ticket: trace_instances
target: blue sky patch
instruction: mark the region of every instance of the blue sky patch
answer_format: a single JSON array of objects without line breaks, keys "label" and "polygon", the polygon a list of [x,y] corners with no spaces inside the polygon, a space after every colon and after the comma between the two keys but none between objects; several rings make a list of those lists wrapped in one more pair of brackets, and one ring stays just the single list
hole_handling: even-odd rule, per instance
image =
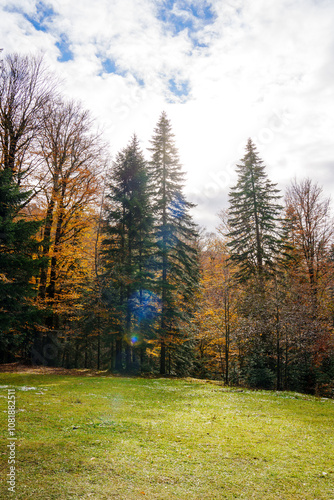
[{"label": "blue sky patch", "polygon": [[[22,9],[15,7],[5,7],[5,11],[11,12],[20,13],[25,19],[31,23],[34,28],[38,31],[49,32],[53,18],[58,14],[53,10],[52,6],[41,1],[36,3],[36,13],[32,16],[24,13]],[[61,55],[58,57],[58,61],[65,62],[73,59],[73,54],[70,48],[70,45],[66,36],[62,35],[59,41],[55,43],[56,47],[60,50]]]},{"label": "blue sky patch", "polygon": [[139,78],[134,75],[135,78],[140,87],[144,87],[145,85],[145,81],[143,79]]},{"label": "blue sky patch", "polygon": [[190,9],[193,15],[197,18],[202,20],[204,24],[209,24],[213,22],[216,18],[217,17],[213,10],[212,9],[212,5],[208,3],[204,3],[204,5],[197,6],[195,5],[190,5]]},{"label": "blue sky patch", "polygon": [[[99,74],[100,77],[104,74],[113,74],[125,77],[128,75],[128,72],[120,69],[115,60],[108,58],[103,57],[100,53],[96,56],[100,59],[102,67],[102,71]],[[144,87],[145,83],[143,79],[138,77],[137,77],[134,73],[133,76],[140,87]]]},{"label": "blue sky patch", "polygon": [[117,73],[117,69],[115,61],[112,60],[108,58],[109,59],[106,59],[102,60],[102,72],[105,73]]},{"label": "blue sky patch", "polygon": [[65,36],[62,36],[60,41],[55,44],[59,50],[60,50],[61,54],[58,58],[59,63],[60,62],[66,62],[73,59],[73,54],[70,48],[70,44]]},{"label": "blue sky patch", "polygon": [[186,29],[191,33],[195,32],[207,25],[213,23],[216,18],[216,15],[210,3],[208,2],[193,2],[169,0],[165,0],[160,8],[158,12],[157,18],[165,24],[167,29],[172,30],[175,35]]},{"label": "blue sky patch", "polygon": [[26,14],[22,14],[34,27],[38,31],[47,32],[49,23],[56,14],[50,5],[47,5],[42,2],[38,2],[36,6],[37,14],[33,17]]},{"label": "blue sky patch", "polygon": [[121,70],[114,59],[108,58],[103,57],[101,54],[98,54],[98,58],[100,59],[102,67],[102,71],[99,74],[100,77],[104,74],[113,74],[118,75],[124,77],[127,75],[127,72]]},{"label": "blue sky patch", "polygon": [[189,81],[179,81],[171,77],[168,81],[168,89],[173,95],[178,97],[180,98],[184,98],[188,96],[190,91],[190,86]]}]

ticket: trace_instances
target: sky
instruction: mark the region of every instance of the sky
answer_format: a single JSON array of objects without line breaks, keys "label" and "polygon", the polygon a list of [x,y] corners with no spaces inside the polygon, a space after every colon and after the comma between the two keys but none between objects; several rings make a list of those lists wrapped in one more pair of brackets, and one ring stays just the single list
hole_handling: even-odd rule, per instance
[{"label": "sky", "polygon": [[20,0],[0,0],[0,47],[4,54],[15,52],[26,54],[44,53],[46,64],[61,77],[64,95],[81,101],[96,119],[114,156],[126,145],[135,132],[145,155],[149,159],[150,138],[163,110],[171,122],[182,165],[186,174],[185,193],[188,200],[198,205],[193,212],[195,222],[213,232],[219,223],[217,213],[228,206],[228,191],[236,182],[235,165],[243,158],[248,137],[253,140],[265,164],[269,178],[284,192],[291,181],[310,177],[322,187],[326,196],[330,196],[334,187],[334,0],[189,0],[52,0],[48,1]]}]

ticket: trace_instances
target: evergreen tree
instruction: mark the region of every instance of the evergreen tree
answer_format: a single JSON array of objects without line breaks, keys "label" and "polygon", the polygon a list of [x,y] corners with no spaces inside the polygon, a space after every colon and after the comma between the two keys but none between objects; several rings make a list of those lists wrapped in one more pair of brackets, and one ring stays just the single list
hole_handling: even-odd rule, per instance
[{"label": "evergreen tree", "polygon": [[25,337],[27,333],[26,324],[32,326],[38,317],[38,313],[31,300],[36,293],[31,279],[39,274],[41,262],[37,257],[38,249],[38,243],[34,237],[40,226],[40,222],[27,220],[19,213],[29,193],[20,192],[11,170],[0,165],[0,345],[2,353],[0,357],[2,361],[12,360],[19,347],[23,347],[28,341]]},{"label": "evergreen tree", "polygon": [[150,286],[151,279],[150,258],[152,251],[152,217],[148,191],[148,181],[147,166],[135,135],[128,146],[118,154],[113,165],[112,175],[109,186],[110,192],[108,196],[109,206],[107,213],[107,224],[106,228],[107,236],[104,241],[104,255],[106,270],[106,277],[109,284],[104,294],[104,298],[113,306],[114,313],[112,320],[116,333],[116,370],[123,369],[122,353],[123,339],[126,338],[126,366],[128,370],[131,366],[134,352],[131,348],[137,341],[140,334],[140,326],[151,313]]},{"label": "evergreen tree", "polygon": [[17,54],[7,55],[4,61],[0,61],[0,327],[2,359],[11,359],[20,345],[27,347],[27,338],[25,341],[25,332],[29,325],[33,327],[37,309],[32,306],[31,299],[34,294],[34,289],[31,283],[42,262],[37,258],[37,244],[34,238],[40,225],[37,221],[29,221],[22,213],[35,193],[26,191],[22,187],[33,171],[36,162],[34,161],[36,140],[41,129],[42,111],[53,95],[51,90],[55,83],[53,78],[47,74],[41,57],[21,56]]},{"label": "evergreen tree", "polygon": [[166,374],[166,343],[170,342],[170,349],[175,350],[176,346],[180,340],[182,322],[191,312],[191,297],[198,280],[198,262],[196,244],[197,234],[196,227],[189,212],[194,205],[186,201],[182,191],[184,175],[179,160],[170,123],[165,113],[163,112],[155,129],[150,148],[152,155],[149,172],[152,192],[152,203],[155,222],[155,235],[157,247],[156,256],[157,275],[156,282],[156,289],[161,301],[161,307],[159,331],[160,347],[160,374]]},{"label": "evergreen tree", "polygon": [[228,222],[231,228],[228,236],[230,240],[228,244],[231,250],[231,259],[239,266],[236,276],[239,281],[245,281],[251,278],[255,278],[261,286],[265,277],[271,274],[277,257],[282,247],[282,237],[279,225],[279,219],[282,208],[278,203],[280,196],[275,184],[271,183],[267,177],[263,163],[259,157],[253,142],[249,138],[246,150],[246,154],[237,167],[238,175],[238,182],[231,190],[229,194],[230,201],[229,216]]},{"label": "evergreen tree", "polygon": [[[244,296],[239,305],[239,310],[245,321],[243,328],[246,333],[247,369],[244,374],[252,386],[269,388],[274,385],[275,373],[275,330],[278,332],[279,318],[275,311],[274,300],[266,290],[270,290],[270,278],[277,275],[279,258],[283,248],[283,234],[280,222],[280,215],[282,208],[278,202],[280,196],[275,184],[271,183],[267,177],[264,165],[257,152],[254,143],[249,139],[247,144],[245,156],[237,167],[238,175],[238,182],[231,190],[229,194],[230,202],[228,222],[230,230],[228,234],[229,240],[228,245],[231,250],[231,259],[236,265],[237,272],[233,275],[237,281],[244,283]],[[276,364],[279,364],[279,355],[276,359]]]}]

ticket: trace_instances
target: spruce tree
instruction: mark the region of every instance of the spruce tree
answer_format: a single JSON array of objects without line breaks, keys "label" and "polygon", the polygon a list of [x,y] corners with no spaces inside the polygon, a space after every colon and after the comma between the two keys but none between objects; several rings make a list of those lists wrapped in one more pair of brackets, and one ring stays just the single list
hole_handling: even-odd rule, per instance
[{"label": "spruce tree", "polygon": [[278,203],[280,196],[275,184],[271,183],[267,177],[264,165],[257,152],[254,143],[249,139],[247,144],[245,156],[237,166],[238,178],[237,184],[232,188],[229,194],[230,205],[228,222],[231,230],[228,235],[230,239],[228,245],[231,250],[231,259],[239,266],[236,276],[239,281],[246,281],[254,277],[262,287],[264,278],[270,274],[274,268],[276,259],[282,247],[282,237],[279,224],[282,207]]},{"label": "spruce tree", "polygon": [[279,191],[274,184],[270,182],[265,171],[265,167],[257,152],[254,143],[249,139],[247,144],[245,156],[237,166],[238,176],[237,184],[232,188],[229,194],[230,202],[228,223],[230,228],[228,245],[231,250],[231,259],[236,265],[234,276],[238,282],[244,284],[244,293],[239,305],[239,310],[245,321],[244,329],[247,333],[245,344],[247,352],[247,370],[245,374],[250,385],[257,387],[271,388],[274,384],[275,372],[275,331],[278,327],[278,321],[275,314],[273,301],[270,295],[270,278],[277,277],[278,267],[283,248],[283,235],[280,218],[282,208],[279,204]]},{"label": "spruce tree", "polygon": [[130,369],[133,356],[131,346],[140,334],[141,324],[150,314],[151,301],[149,299],[150,293],[151,271],[150,258],[152,251],[152,217],[148,191],[148,179],[147,166],[135,135],[129,145],[118,154],[114,162],[109,185],[108,204],[106,219],[106,237],[103,243],[104,249],[104,257],[108,286],[104,294],[105,300],[109,301],[114,313],[112,320],[116,333],[116,370],[122,370],[123,366],[122,352],[123,346],[123,339],[126,339],[126,367]]},{"label": "spruce tree", "polygon": [[182,320],[186,319],[190,312],[191,296],[198,279],[198,262],[196,246],[197,230],[189,211],[194,205],[186,201],[183,192],[184,175],[182,171],[170,122],[164,112],[163,112],[154,131],[150,149],[152,156],[149,169],[152,194],[152,205],[155,223],[156,255],[156,289],[161,301],[160,321],[158,330],[160,345],[160,374],[166,374],[166,347],[169,342],[169,349],[175,350],[180,339]]},{"label": "spruce tree", "polygon": [[38,319],[38,311],[34,306],[32,300],[36,292],[32,280],[40,272],[41,260],[37,258],[38,254],[38,243],[35,238],[37,232],[40,226],[40,222],[27,220],[20,212],[29,194],[20,191],[11,170],[0,165],[0,335],[1,361],[12,360],[20,347],[26,346],[29,339],[25,338],[27,334],[27,325],[33,326],[34,322]]}]

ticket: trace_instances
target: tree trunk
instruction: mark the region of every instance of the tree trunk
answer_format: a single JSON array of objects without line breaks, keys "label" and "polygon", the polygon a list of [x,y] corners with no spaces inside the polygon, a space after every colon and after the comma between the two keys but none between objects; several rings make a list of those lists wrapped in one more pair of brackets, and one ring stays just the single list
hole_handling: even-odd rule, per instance
[{"label": "tree trunk", "polygon": [[225,324],[225,384],[228,385],[229,381],[229,355],[230,333],[230,306],[228,292],[229,291],[225,292],[224,300]]},{"label": "tree trunk", "polygon": [[100,370],[100,319],[98,315],[98,325],[97,342],[97,370]]},{"label": "tree trunk", "polygon": [[123,366],[122,363],[122,339],[121,337],[117,337],[116,340],[116,344],[115,349],[116,347],[115,360],[115,368],[118,372],[122,371]]},{"label": "tree trunk", "polygon": [[113,334],[111,338],[110,355],[110,369],[112,373],[114,370],[115,365],[114,358],[115,354],[114,343],[114,337]]},{"label": "tree trunk", "polygon": [[276,375],[277,377],[277,381],[276,388],[277,386],[277,391],[280,391],[281,389],[281,366],[280,347],[280,338],[279,331],[277,331],[277,371]]},{"label": "tree trunk", "polygon": [[[48,257],[50,249],[50,240],[52,228],[54,220],[54,214],[55,202],[57,194],[58,188],[58,181],[59,173],[60,172],[56,171],[54,177],[54,183],[53,187],[50,201],[48,205],[45,221],[42,248],[42,252],[44,257]],[[41,270],[39,286],[39,295],[43,300],[45,297],[48,271],[48,267],[44,266]]]},{"label": "tree trunk", "polygon": [[166,348],[164,340],[161,340],[160,347],[161,347],[160,354],[160,373],[161,375],[165,375],[166,373]]},{"label": "tree trunk", "polygon": [[131,360],[132,356],[131,355],[131,347],[127,342],[126,344],[125,350],[126,366],[126,371],[129,373],[131,370],[132,365]]}]

